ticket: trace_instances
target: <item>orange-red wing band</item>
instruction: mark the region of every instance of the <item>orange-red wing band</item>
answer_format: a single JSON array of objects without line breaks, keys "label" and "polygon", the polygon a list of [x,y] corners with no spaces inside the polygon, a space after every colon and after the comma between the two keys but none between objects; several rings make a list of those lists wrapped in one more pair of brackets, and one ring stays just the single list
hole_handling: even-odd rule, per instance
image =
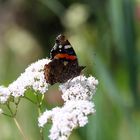
[{"label": "orange-red wing band", "polygon": [[57,59],[66,58],[64,59],[74,60],[78,58],[74,55],[62,54],[58,53],[60,54],[55,55],[55,57],[53,58]]}]

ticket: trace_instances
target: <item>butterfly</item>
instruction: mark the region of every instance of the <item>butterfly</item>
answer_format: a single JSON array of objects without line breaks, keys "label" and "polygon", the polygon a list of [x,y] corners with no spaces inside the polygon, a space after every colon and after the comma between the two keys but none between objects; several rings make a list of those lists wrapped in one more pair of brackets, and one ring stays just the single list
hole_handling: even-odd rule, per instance
[{"label": "butterfly", "polygon": [[51,61],[47,64],[45,64],[44,69],[44,75],[47,83],[51,84],[52,85],[56,83],[64,83],[68,81],[68,80],[80,75],[81,71],[86,67],[84,66],[79,66],[79,65],[78,61],[77,56],[73,48],[70,43],[65,36],[60,34],[56,38],[55,43],[50,53],[50,59]]}]

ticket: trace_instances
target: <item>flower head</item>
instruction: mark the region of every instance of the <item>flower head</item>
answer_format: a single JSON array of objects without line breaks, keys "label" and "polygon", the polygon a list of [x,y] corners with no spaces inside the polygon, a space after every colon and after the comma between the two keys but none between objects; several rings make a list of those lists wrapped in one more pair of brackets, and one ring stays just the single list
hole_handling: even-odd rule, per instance
[{"label": "flower head", "polygon": [[71,133],[73,129],[77,128],[78,127],[82,127],[88,123],[88,115],[91,114],[95,113],[94,104],[91,100],[96,90],[96,85],[98,84],[98,80],[97,80],[93,77],[86,78],[85,76],[79,76],[72,79],[61,85],[60,84],[60,88],[62,91],[62,97],[65,103],[64,104],[62,107],[58,107],[54,108],[51,110],[47,110],[40,116],[38,120],[39,122],[39,126],[43,127],[50,119],[52,122],[52,128],[50,129],[50,133],[49,138],[52,140],[67,140]]},{"label": "flower head", "polygon": [[0,86],[0,103],[4,103],[8,100],[10,96],[17,97],[24,96],[25,91],[29,88],[31,88],[35,91],[37,91],[43,94],[48,90],[49,83],[46,83],[44,76],[44,65],[50,62],[50,60],[46,58],[38,61],[30,65],[25,71],[25,72],[20,75],[15,81],[11,83],[8,87]]},{"label": "flower head", "polygon": [[15,97],[24,96],[25,91],[29,88],[33,88],[36,91],[38,91],[43,94],[44,93],[46,92],[48,88],[48,84],[46,82],[44,78],[44,66],[47,62],[48,64],[50,60],[46,59],[41,59],[43,60],[40,60],[32,64],[26,69],[24,73],[21,74],[19,78],[8,86],[8,88],[12,95],[13,96]]},{"label": "flower head", "polygon": [[81,127],[88,123],[88,119],[87,116],[95,112],[94,105],[92,102],[81,100],[77,101],[70,101],[66,102],[64,106],[61,108],[55,107],[57,108],[52,109],[52,111],[46,110],[43,114],[39,119],[39,126],[41,126],[41,127],[49,121],[47,120],[51,120],[53,125],[50,131],[50,135],[49,136],[51,140],[57,140],[61,138],[63,136],[64,138],[64,136],[68,138],[74,128]]},{"label": "flower head", "polygon": [[98,84],[98,80],[97,80],[93,77],[91,76],[87,78],[84,76],[79,76],[77,77],[76,77],[61,85],[60,84],[60,89],[61,89],[63,93],[62,97],[64,101],[73,100],[88,100],[90,101],[96,90],[96,85]]}]

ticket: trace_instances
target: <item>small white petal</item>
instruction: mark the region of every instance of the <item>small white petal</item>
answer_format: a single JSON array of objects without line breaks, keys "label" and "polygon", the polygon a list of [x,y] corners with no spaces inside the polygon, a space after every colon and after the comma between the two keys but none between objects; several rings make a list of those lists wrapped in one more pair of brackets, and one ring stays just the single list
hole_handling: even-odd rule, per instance
[{"label": "small white petal", "polygon": [[10,96],[10,92],[9,89],[3,86],[0,86],[0,103],[3,104],[8,100]]}]

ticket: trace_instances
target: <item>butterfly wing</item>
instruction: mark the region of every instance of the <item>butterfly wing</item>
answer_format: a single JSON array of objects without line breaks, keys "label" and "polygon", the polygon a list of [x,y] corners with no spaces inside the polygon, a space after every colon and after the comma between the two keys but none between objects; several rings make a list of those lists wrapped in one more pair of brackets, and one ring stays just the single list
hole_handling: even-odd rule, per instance
[{"label": "butterfly wing", "polygon": [[55,59],[53,59],[53,60],[44,66],[44,75],[47,83],[50,83],[52,85],[58,82],[61,82],[61,76],[63,72],[63,69],[65,69],[64,63],[62,61]]},{"label": "butterfly wing", "polygon": [[55,44],[50,53],[50,59],[63,59],[67,60],[71,61],[69,60],[73,60],[77,59],[76,54],[73,48],[70,43],[66,38],[65,36],[61,35],[57,36],[56,39]]}]

